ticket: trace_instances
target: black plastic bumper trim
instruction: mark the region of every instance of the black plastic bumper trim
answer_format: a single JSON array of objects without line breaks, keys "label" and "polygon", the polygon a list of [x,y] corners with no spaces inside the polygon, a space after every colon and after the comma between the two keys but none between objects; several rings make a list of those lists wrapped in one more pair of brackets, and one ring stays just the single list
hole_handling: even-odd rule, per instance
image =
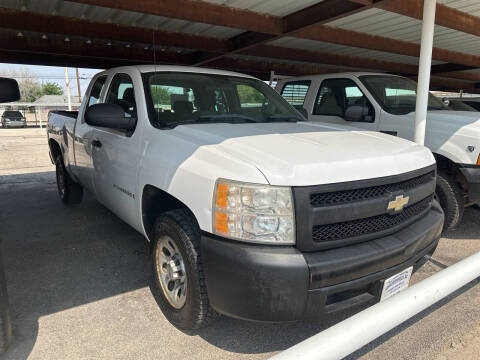
[{"label": "black plastic bumper trim", "polygon": [[[333,261],[327,266],[322,265],[324,251],[315,253],[303,253],[294,247],[263,246],[230,241],[203,233],[201,239],[201,253],[209,300],[212,307],[221,313],[232,317],[250,320],[271,322],[296,320],[321,317],[326,313],[348,308],[369,301],[378,300],[378,293],[382,280],[410,266],[422,261],[424,256],[433,253],[437,245],[443,224],[443,214],[436,204],[431,211],[436,221],[426,217],[404,229],[395,242],[399,246],[395,251],[393,243],[386,247],[382,246],[382,241],[391,242],[391,236],[379,239],[368,249],[369,255],[365,257],[363,244],[352,245],[344,248],[330,250],[328,255]],[[352,297],[347,296],[351,290],[356,296]],[[319,255],[313,263],[312,256]],[[321,284],[329,284],[323,287],[316,287]]]}]

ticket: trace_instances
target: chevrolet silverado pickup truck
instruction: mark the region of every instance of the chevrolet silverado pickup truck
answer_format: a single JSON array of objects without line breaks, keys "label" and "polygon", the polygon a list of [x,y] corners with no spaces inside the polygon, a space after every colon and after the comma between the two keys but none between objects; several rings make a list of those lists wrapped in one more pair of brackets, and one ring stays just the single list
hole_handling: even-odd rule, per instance
[{"label": "chevrolet silverado pickup truck", "polygon": [[58,192],[64,204],[80,203],[84,189],[144,236],[151,244],[153,276],[157,285],[160,308],[171,323],[182,329],[194,329],[205,325],[221,314],[243,319],[262,321],[289,321],[319,317],[357,305],[367,305],[386,298],[407,285],[410,275],[436,248],[443,224],[443,212],[434,198],[436,165],[432,153],[425,147],[388,135],[336,125],[309,124],[276,92],[260,80],[238,73],[191,67],[144,65],[111,69],[100,73],[93,78],[78,112],[51,111],[48,121],[48,140],[51,158],[56,165]]},{"label": "chevrolet silverado pickup truck", "polygon": [[[413,140],[416,97],[416,83],[410,79],[388,74],[354,72],[309,76],[281,79],[275,87],[291,104],[301,111],[311,121],[354,126],[366,130],[377,131],[411,140]],[[480,204],[480,116],[479,112],[453,111],[433,95],[429,93],[428,110],[425,139],[425,144],[434,154],[438,166],[436,195],[445,213],[445,229],[454,229],[460,224],[465,206]]]}]

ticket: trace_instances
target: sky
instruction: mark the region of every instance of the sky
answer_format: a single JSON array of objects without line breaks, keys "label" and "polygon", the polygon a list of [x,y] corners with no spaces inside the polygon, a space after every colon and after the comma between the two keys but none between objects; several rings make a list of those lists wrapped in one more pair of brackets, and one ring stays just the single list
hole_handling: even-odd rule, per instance
[{"label": "sky", "polygon": [[[37,75],[40,82],[54,82],[61,86],[66,94],[66,89],[64,67],[44,66],[28,65],[10,64],[0,63],[0,77],[6,77],[13,71],[19,71],[23,69],[27,69]],[[102,70],[96,69],[79,68],[80,82],[82,97],[85,92],[88,85],[92,77]],[[68,68],[68,70],[70,81],[70,90],[72,96],[78,96],[75,68]]]}]

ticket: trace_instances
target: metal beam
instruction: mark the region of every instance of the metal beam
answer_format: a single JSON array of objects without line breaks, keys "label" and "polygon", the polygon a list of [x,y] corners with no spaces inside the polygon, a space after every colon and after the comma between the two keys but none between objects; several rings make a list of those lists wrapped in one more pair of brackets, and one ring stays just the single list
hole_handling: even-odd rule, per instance
[{"label": "metal beam", "polygon": [[165,0],[141,0],[137,1],[125,0],[67,0],[73,2],[96,6],[106,7],[118,10],[137,12],[177,19],[208,24],[261,32],[269,34],[281,34],[283,31],[283,22],[281,18],[248,10],[230,7],[197,0],[177,0],[173,1]]},{"label": "metal beam", "polygon": [[[32,57],[32,62],[35,56],[44,55],[50,56],[53,62],[56,56],[66,56],[78,58],[79,62],[83,59],[88,59],[89,61],[100,60],[107,60],[110,62],[128,62],[132,64],[137,63],[144,63],[149,64],[153,63],[153,51],[133,47],[127,48],[123,46],[109,46],[94,44],[87,44],[84,42],[56,40],[52,39],[45,40],[34,38],[2,37],[0,40],[0,52],[5,53],[10,52],[18,55],[22,54],[26,57]],[[156,51],[156,59],[159,64],[180,64],[187,65],[191,64],[193,59],[191,55],[174,51]]]},{"label": "metal beam", "polygon": [[228,54],[235,54],[240,52],[276,39],[287,36],[294,36],[298,32],[316,26],[347,16],[351,15],[370,8],[370,5],[362,5],[346,0],[325,0],[316,4],[286,16],[282,19],[283,25],[283,30],[281,34],[275,35],[248,31],[230,39],[232,47],[228,53],[207,57],[197,63],[197,66],[207,64],[220,58]]},{"label": "metal beam", "polygon": [[[338,44],[355,47],[392,53],[416,57],[419,57],[420,51],[420,45],[415,43],[364,33],[324,25],[320,25],[304,30],[294,36],[312,40]],[[437,48],[433,48],[433,59],[436,60],[466,65],[476,67],[480,67],[480,56],[473,55],[454,51]]]},{"label": "metal beam", "polygon": [[[480,36],[480,17],[478,17],[442,4],[436,4],[436,18],[435,22],[437,25],[478,36]],[[384,10],[421,20],[423,12],[423,2],[415,0],[390,0],[378,4],[374,4],[374,6]],[[362,0],[351,0],[358,2]]]},{"label": "metal beam", "polygon": [[383,71],[406,74],[416,74],[418,70],[418,66],[403,63],[379,60],[375,59],[316,51],[295,48],[283,47],[265,44],[266,45],[259,45],[254,48],[241,51],[239,54],[274,59],[279,59],[295,61],[300,61],[319,64],[327,64],[332,65]]},{"label": "metal beam", "polygon": [[227,52],[231,46],[227,40],[184,33],[178,33],[124,25],[112,24],[71,17],[59,16],[53,16],[45,14],[2,8],[0,6],[0,28],[15,29],[21,31],[30,31],[44,33],[58,34],[68,36],[77,36],[92,39],[101,39],[112,41],[132,42],[136,43],[152,45],[154,31],[156,45],[170,47],[193,49],[205,51]]}]

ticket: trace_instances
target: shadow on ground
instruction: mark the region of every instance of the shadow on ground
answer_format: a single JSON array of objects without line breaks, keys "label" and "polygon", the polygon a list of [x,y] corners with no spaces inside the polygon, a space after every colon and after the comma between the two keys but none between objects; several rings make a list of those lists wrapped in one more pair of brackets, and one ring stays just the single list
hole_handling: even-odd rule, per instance
[{"label": "shadow on ground", "polygon": [[[39,319],[44,316],[138,289],[152,286],[149,247],[144,238],[87,194],[82,204],[72,207],[65,207],[58,199],[53,171],[43,173],[0,176],[0,231],[14,327],[14,342],[2,359],[27,359],[37,340]],[[189,335],[198,336],[214,346],[234,353],[255,354],[284,350],[362,309],[354,309],[347,313],[320,321],[280,324],[253,323],[223,317],[211,326]],[[355,355],[360,356],[396,334],[399,330],[394,330]],[[467,222],[477,222],[478,210],[469,209],[466,214]],[[421,314],[404,326],[408,326],[422,318]]]},{"label": "shadow on ground", "polygon": [[14,342],[5,357],[26,360],[35,342],[38,329],[38,318],[44,315],[53,313],[142,287],[148,286],[149,266],[148,246],[142,236],[136,232],[87,195],[82,204],[74,207],[66,207],[59,201],[54,183],[54,173],[40,173],[42,174],[1,176],[0,181],[0,197],[2,204],[0,211],[0,230],[8,289],[12,313],[14,333]]},{"label": "shadow on ground", "polygon": [[[0,210],[0,229],[8,288],[11,303],[14,333],[14,342],[3,358],[8,359],[27,359],[34,346],[38,333],[38,322],[40,317],[148,286],[152,289],[151,266],[148,244],[143,237],[101,205],[87,193],[81,205],[65,207],[58,199],[53,171],[43,173],[0,176],[0,196],[2,203]],[[189,335],[198,336],[217,347],[236,353],[260,353],[282,350],[289,347],[340,320],[334,317],[321,322],[316,321],[284,324],[265,324],[248,322],[222,317],[212,326]]]}]

